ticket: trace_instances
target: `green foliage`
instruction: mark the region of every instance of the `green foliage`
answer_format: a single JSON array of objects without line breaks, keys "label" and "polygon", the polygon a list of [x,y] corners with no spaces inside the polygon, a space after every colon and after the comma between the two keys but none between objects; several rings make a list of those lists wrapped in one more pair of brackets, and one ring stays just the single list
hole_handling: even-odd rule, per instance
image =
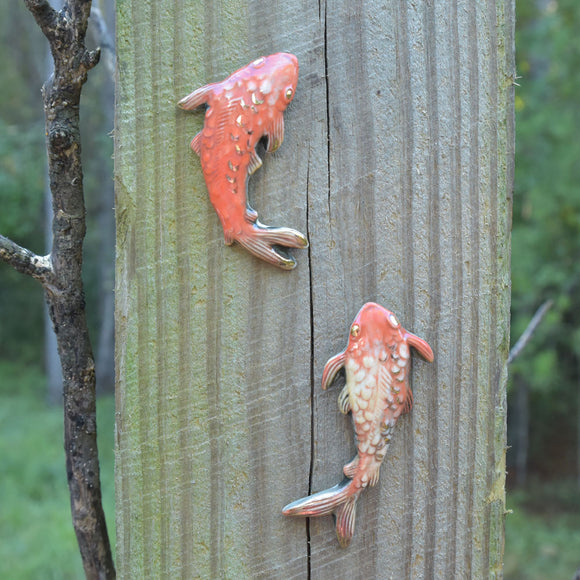
[{"label": "green foliage", "polygon": [[24,240],[35,243],[40,254],[45,243],[42,234],[43,217],[42,206],[45,170],[42,162],[44,151],[43,126],[38,123],[28,127],[10,124],[0,118],[0,185],[2,210],[0,214],[0,230],[3,234],[20,242]]},{"label": "green foliage", "polygon": [[[530,466],[544,471],[544,475],[557,478],[564,474],[573,475],[578,468],[574,460],[577,428],[576,418],[580,372],[580,345],[574,339],[580,336],[580,150],[580,110],[578,99],[580,92],[580,42],[577,32],[580,27],[580,4],[575,0],[554,0],[547,2],[519,2],[516,40],[521,88],[516,89],[517,136],[512,249],[512,334],[514,340],[520,336],[536,309],[549,297],[555,304],[522,354],[511,367],[511,375],[530,387]],[[555,449],[562,458],[557,466],[554,462]],[[546,457],[552,461],[552,474],[546,467]]]},{"label": "green foliage", "polygon": [[[43,127],[36,122],[29,127],[10,124],[0,117],[0,233],[39,253],[44,253],[43,214],[42,210],[44,181],[44,157]],[[0,264],[0,352],[0,358],[19,359],[25,364],[41,357],[42,341],[32,344],[30,340],[31,329],[35,329],[35,335],[42,337],[42,292],[37,282],[16,272],[4,264]]]},{"label": "green foliage", "polygon": [[[17,370],[16,366],[3,362],[0,366],[0,438],[0,496],[2,503],[0,514],[0,577],[23,580],[50,579],[82,579],[84,575],[74,531],[72,526],[63,447],[62,408],[45,406],[36,387],[44,384],[45,379],[39,370],[33,367]],[[98,401],[99,446],[104,507],[108,517],[109,532],[114,539],[114,485],[113,464],[114,402],[111,396]]]},{"label": "green foliage", "polygon": [[28,125],[39,122],[42,118],[42,110],[40,89],[44,80],[44,65],[47,43],[23,2],[14,2],[0,2],[0,44],[2,48],[0,55],[0,117],[15,125]]},{"label": "green foliage", "polygon": [[506,549],[504,567],[504,576],[506,580],[569,580],[580,565],[580,503],[576,481],[566,481],[556,485],[552,482],[549,486],[536,484],[526,491],[508,493],[508,506],[513,512],[506,517]]},{"label": "green foliage", "polygon": [[[0,58],[0,233],[40,254],[44,254],[43,196],[46,165],[40,86],[42,81],[38,76],[39,56],[45,49],[35,23],[21,2],[0,3],[0,42],[4,48]],[[42,292],[38,283],[16,272],[4,264],[0,264],[0,360],[19,360],[23,366],[40,360],[42,356],[42,321],[43,305]]]}]

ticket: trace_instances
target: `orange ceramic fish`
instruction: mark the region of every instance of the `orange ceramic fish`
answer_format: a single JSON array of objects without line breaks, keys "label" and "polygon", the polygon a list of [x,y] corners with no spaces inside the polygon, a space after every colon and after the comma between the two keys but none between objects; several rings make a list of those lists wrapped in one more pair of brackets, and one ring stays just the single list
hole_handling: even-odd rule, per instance
[{"label": "orange ceramic fish", "polygon": [[279,247],[305,248],[309,245],[306,237],[298,231],[288,228],[278,228],[263,226],[257,219],[257,214],[249,205],[247,199],[247,178],[261,166],[262,162],[256,152],[256,145],[262,138],[266,138],[266,152],[275,151],[282,143],[284,136],[284,123],[283,114],[295,94],[298,77],[298,60],[293,54],[279,53],[263,57],[238,70],[222,82],[214,83],[201,87],[180,101],[178,106],[188,110],[207,104],[203,130],[191,141],[191,148],[200,156],[202,168],[211,201],[222,223],[226,245],[236,241],[252,253],[266,261],[284,269],[293,269],[296,261]]},{"label": "orange ceramic fish", "polygon": [[408,381],[410,370],[410,347],[414,347],[430,363],[434,358],[432,350],[424,340],[406,331],[400,324],[392,312],[375,303],[366,303],[359,312],[350,329],[349,341],[345,351],[331,358],[325,365],[322,380],[322,388],[326,389],[343,366],[346,371],[346,384],[339,397],[339,408],[343,414],[351,412],[356,436],[357,456],[343,468],[346,479],[340,484],[287,505],[283,510],[284,515],[301,516],[318,516],[334,513],[336,517],[336,531],[341,547],[347,547],[353,535],[355,522],[355,504],[362,490],[378,482],[381,464],[385,456],[398,417],[412,408],[412,395]]}]

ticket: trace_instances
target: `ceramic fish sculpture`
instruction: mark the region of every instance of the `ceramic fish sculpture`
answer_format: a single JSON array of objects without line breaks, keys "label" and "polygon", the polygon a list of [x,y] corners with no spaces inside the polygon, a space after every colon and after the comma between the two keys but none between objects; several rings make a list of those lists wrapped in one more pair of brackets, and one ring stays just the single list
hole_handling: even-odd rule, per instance
[{"label": "ceramic fish sculpture", "polygon": [[356,502],[361,492],[368,486],[373,486],[378,482],[381,464],[385,456],[398,417],[411,409],[413,400],[408,380],[410,372],[410,347],[415,348],[428,363],[433,361],[434,355],[427,342],[405,330],[392,312],[375,303],[366,303],[359,312],[351,326],[348,344],[345,350],[331,358],[325,365],[322,380],[322,388],[326,390],[342,367],[346,369],[346,384],[339,397],[339,409],[343,414],[352,413],[357,451],[357,456],[342,469],[346,478],[336,486],[291,503],[283,509],[283,514],[291,516],[319,516],[333,513],[336,518],[336,532],[341,547],[348,547],[354,532]]},{"label": "ceramic fish sculpture", "polygon": [[283,227],[267,227],[258,221],[258,214],[249,206],[247,198],[247,180],[262,164],[255,147],[262,138],[266,138],[266,152],[274,152],[281,144],[284,137],[284,112],[294,96],[298,78],[298,60],[293,54],[278,53],[256,60],[235,72],[222,82],[212,83],[198,89],[178,102],[179,106],[188,111],[207,104],[203,130],[192,139],[191,148],[200,156],[202,169],[209,193],[210,200],[221,221],[227,246],[237,242],[258,257],[283,269],[293,269],[297,262],[281,248],[305,248],[309,245],[306,237],[298,231]]}]

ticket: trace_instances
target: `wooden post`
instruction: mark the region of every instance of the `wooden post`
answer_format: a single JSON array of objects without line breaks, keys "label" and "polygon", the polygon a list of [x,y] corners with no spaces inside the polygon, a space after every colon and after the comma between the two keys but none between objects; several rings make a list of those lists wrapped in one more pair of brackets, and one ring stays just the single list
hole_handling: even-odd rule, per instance
[{"label": "wooden post", "polygon": [[[509,242],[513,156],[513,0],[354,2],[191,2],[118,0],[119,81],[116,132],[117,244],[117,561],[120,578],[500,578],[503,552],[506,360],[509,346]],[[219,222],[209,202],[198,159],[188,143],[202,126],[203,114],[180,111],[175,102],[197,87],[221,79],[256,57],[279,51],[293,52],[300,60],[300,77],[296,96],[285,116],[286,137],[278,153],[264,155],[264,165],[248,182],[252,203],[267,224],[291,226],[309,235],[310,249],[294,252],[299,267],[288,273],[261,262],[238,247],[225,247]],[[436,354],[433,366],[415,359],[411,384],[415,397],[414,411],[399,423],[378,484],[358,501],[356,534],[349,549],[339,549],[331,518],[284,518],[280,510],[286,503],[339,482],[343,464],[354,455],[352,426],[336,409],[340,384],[323,393],[319,386],[325,361],[345,346],[350,322],[362,304],[372,299],[395,311],[405,327],[428,340]]]}]

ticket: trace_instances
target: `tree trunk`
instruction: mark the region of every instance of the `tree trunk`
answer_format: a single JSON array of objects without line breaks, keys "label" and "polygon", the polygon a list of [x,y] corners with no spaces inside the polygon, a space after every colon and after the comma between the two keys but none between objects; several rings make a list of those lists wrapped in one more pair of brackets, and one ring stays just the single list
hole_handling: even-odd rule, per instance
[{"label": "tree trunk", "polygon": [[[116,133],[117,299],[117,559],[121,577],[282,578],[494,578],[502,575],[505,462],[505,387],[509,334],[509,244],[513,159],[513,3],[509,0],[412,2],[259,2],[216,2],[118,2],[119,83]],[[301,66],[296,97],[285,115],[286,133],[283,145],[249,181],[250,200],[266,223],[293,227],[308,234],[310,249],[294,252],[299,267],[288,273],[267,265],[236,246],[224,247],[222,229],[208,198],[199,163],[188,144],[203,124],[203,112],[189,114],[175,107],[179,99],[207,82],[220,80],[258,56],[284,50],[297,54]],[[282,517],[281,508],[291,501],[340,482],[343,466],[354,454],[352,425],[337,409],[339,386],[322,393],[321,376],[325,361],[345,347],[350,322],[363,303],[372,299],[395,312],[405,327],[429,341],[435,353],[435,365],[416,363],[411,377],[416,406],[399,422],[378,483],[358,500],[356,536],[348,549],[338,548],[332,518],[296,519]]]},{"label": "tree trunk", "polygon": [[[62,405],[63,399],[63,380],[61,364],[58,352],[57,341],[49,314],[47,305],[45,303],[44,314],[44,355],[47,384],[47,399],[50,404],[57,405]],[[48,180],[48,174],[47,172],[44,197],[46,241],[46,254],[50,253],[52,241],[52,196]],[[47,79],[51,73],[46,75]]]},{"label": "tree trunk", "polygon": [[[44,312],[44,356],[47,384],[47,399],[50,404],[57,405],[63,405],[63,378],[61,364],[58,352],[57,340],[49,314],[47,305],[45,305]],[[49,171],[47,166],[45,177],[44,198],[44,218],[46,255],[52,251],[53,224],[52,195],[49,178]],[[49,46],[46,46],[46,54],[44,60],[44,69],[42,73],[42,78],[46,79],[50,78],[54,71],[54,66]],[[57,0],[52,3],[55,10],[60,10],[62,6],[62,0]]]}]

